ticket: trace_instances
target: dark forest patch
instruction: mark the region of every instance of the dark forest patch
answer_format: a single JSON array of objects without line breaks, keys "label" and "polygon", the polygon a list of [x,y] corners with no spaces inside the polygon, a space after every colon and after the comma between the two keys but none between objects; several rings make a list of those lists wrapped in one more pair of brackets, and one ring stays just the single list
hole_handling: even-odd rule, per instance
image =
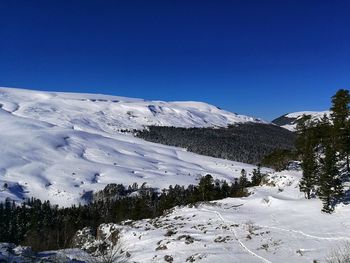
[{"label": "dark forest patch", "polygon": [[136,136],[145,140],[172,146],[185,148],[189,151],[200,154],[214,157],[255,164],[260,163],[264,157],[276,150],[281,149],[290,150],[294,149],[295,134],[287,130],[271,124],[266,124],[248,123],[229,126],[228,128],[186,128],[170,127],[150,126],[148,130],[138,131],[135,132]]}]

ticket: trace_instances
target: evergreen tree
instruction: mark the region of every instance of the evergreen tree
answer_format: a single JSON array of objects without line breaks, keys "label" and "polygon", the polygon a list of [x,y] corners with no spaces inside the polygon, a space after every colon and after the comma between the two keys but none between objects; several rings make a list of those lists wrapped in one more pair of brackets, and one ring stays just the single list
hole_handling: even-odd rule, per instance
[{"label": "evergreen tree", "polygon": [[299,184],[300,191],[304,192],[306,198],[310,199],[316,187],[317,179],[317,163],[316,154],[315,150],[316,142],[314,134],[314,130],[311,124],[310,116],[304,116],[299,120],[297,127],[297,143],[296,141],[297,150],[301,157],[301,164],[303,171],[303,176]]},{"label": "evergreen tree", "polygon": [[337,166],[337,156],[335,148],[331,141],[325,147],[324,157],[322,161],[320,181],[320,185],[318,191],[319,196],[323,203],[323,207],[322,211],[329,213],[331,213],[334,209],[335,202],[342,196],[343,192],[342,182],[340,178],[340,174],[339,170]]},{"label": "evergreen tree", "polygon": [[349,111],[350,95],[348,90],[341,89],[337,91],[337,92],[332,98],[332,106],[330,110],[332,111],[331,116],[333,120],[334,127],[337,129],[341,129],[345,127],[349,116]]},{"label": "evergreen tree", "polygon": [[247,173],[245,169],[242,169],[241,171],[241,175],[239,180],[239,184],[241,188],[245,188],[245,187],[249,186],[249,182],[247,178]]},{"label": "evergreen tree", "polygon": [[317,164],[314,150],[313,146],[311,142],[308,142],[304,149],[304,151],[302,157],[302,162],[303,176],[299,184],[299,188],[301,192],[304,192],[306,199],[310,199],[312,195],[312,192],[314,192],[317,181],[317,174],[316,176],[317,168]]},{"label": "evergreen tree", "polygon": [[250,181],[252,181],[252,185],[254,186],[258,186],[261,182],[262,179],[261,168],[260,164],[259,164],[256,169],[253,170],[252,180]]},{"label": "evergreen tree", "polygon": [[332,98],[332,106],[330,110],[332,111],[331,115],[333,123],[334,128],[335,142],[338,149],[341,154],[341,157],[346,157],[346,168],[348,175],[350,172],[350,163],[349,159],[350,151],[350,126],[349,121],[350,111],[349,107],[350,99],[350,95],[348,90],[340,89]]},{"label": "evergreen tree", "polygon": [[225,198],[228,197],[229,197],[231,190],[231,189],[227,182],[226,181],[222,181],[221,184],[221,196],[222,194]]},{"label": "evergreen tree", "polygon": [[202,201],[208,200],[212,200],[212,199],[214,192],[213,177],[209,174],[205,175],[207,176],[202,177],[199,183],[198,188],[202,195]]}]

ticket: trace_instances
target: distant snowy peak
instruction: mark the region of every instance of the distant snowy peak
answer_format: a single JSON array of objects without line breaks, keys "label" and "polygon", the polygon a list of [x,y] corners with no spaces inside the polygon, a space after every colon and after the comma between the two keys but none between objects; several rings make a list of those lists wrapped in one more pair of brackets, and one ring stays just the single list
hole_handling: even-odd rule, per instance
[{"label": "distant snowy peak", "polygon": [[7,88],[0,88],[0,107],[4,110],[19,116],[40,120],[55,125],[73,128],[86,131],[95,130],[100,130],[104,132],[111,132],[123,129],[142,129],[147,126],[155,125],[160,126],[191,127],[225,127],[231,124],[250,122],[265,123],[262,120],[247,116],[237,114],[222,110],[215,106],[200,102],[177,102],[149,101],[138,99],[105,95],[72,93],[50,92],[34,91],[30,90]]},{"label": "distant snowy peak", "polygon": [[272,123],[289,130],[291,131],[295,131],[298,122],[302,117],[303,115],[310,116],[314,120],[319,120],[325,115],[329,116],[330,115],[330,111],[301,111],[299,112],[289,113],[279,117],[273,120]]}]

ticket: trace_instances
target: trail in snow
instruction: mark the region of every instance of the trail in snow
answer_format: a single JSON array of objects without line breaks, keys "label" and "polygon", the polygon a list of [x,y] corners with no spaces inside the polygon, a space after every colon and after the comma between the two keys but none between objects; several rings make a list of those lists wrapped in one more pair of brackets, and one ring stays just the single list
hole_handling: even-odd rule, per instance
[{"label": "trail in snow", "polygon": [[304,231],[298,230],[288,229],[277,227],[263,225],[257,224],[254,225],[258,226],[262,228],[265,228],[274,229],[287,232],[291,232],[295,233],[311,238],[323,240],[350,240],[350,237],[322,237],[308,234],[303,232]]},{"label": "trail in snow", "polygon": [[[309,238],[324,240],[350,240],[350,237],[346,237],[342,236],[338,237],[322,237],[309,234],[306,233],[300,230],[296,230],[283,228],[272,226],[263,225],[259,224],[254,224],[257,226],[262,228],[266,228],[278,230],[288,232],[290,232],[302,235]],[[236,223],[234,221],[230,220],[225,220],[224,218],[224,221],[232,223]],[[219,212],[215,211],[220,214],[221,218],[222,216]],[[246,223],[245,225],[247,225]]]},{"label": "trail in snow", "polygon": [[[238,236],[235,230],[233,229],[231,229],[233,233],[236,240],[243,249],[250,254],[255,257],[260,259],[263,262],[268,263],[272,263],[272,262],[265,258],[255,253],[246,246],[245,245],[238,237]],[[225,223],[228,222],[223,217],[218,211],[213,211],[202,208],[201,210],[207,212],[216,214],[216,215],[221,221]],[[230,221],[230,223],[235,223],[232,221]]]}]

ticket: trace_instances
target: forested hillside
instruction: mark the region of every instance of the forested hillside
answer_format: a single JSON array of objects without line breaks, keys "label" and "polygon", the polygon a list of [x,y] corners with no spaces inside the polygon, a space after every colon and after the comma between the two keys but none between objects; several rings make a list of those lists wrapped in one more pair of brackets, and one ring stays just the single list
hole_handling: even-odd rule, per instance
[{"label": "forested hillside", "polygon": [[167,127],[150,126],[148,130],[138,131],[135,132],[137,136],[148,141],[185,148],[189,151],[204,155],[247,163],[256,164],[261,162],[263,157],[278,149],[294,149],[294,144],[295,136],[292,132],[274,125],[268,124],[247,123],[243,124],[232,125],[227,128],[189,128]]}]

